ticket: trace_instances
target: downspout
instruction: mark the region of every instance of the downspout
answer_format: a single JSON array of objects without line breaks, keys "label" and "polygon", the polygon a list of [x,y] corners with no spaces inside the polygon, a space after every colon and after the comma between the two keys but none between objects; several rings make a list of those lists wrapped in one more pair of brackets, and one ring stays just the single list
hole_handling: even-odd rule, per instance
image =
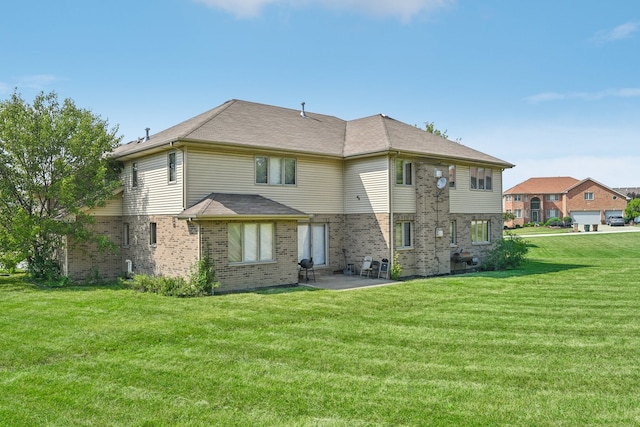
[{"label": "downspout", "polygon": [[396,152],[396,155],[391,155],[388,157],[389,165],[388,169],[389,193],[389,236],[390,240],[389,247],[389,273],[391,270],[391,266],[393,262],[394,256],[394,250],[395,238],[394,233],[395,229],[394,224],[394,179],[395,173],[394,169],[395,165],[395,160],[399,153],[400,152]]}]

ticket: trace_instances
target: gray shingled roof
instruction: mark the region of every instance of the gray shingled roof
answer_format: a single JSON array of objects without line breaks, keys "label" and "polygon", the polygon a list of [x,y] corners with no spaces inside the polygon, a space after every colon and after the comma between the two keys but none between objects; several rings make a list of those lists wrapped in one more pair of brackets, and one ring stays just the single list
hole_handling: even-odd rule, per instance
[{"label": "gray shingled roof", "polygon": [[309,113],[304,117],[297,110],[237,100],[231,100],[213,109],[151,136],[148,141],[134,141],[119,147],[113,153],[116,158],[159,148],[178,141],[229,144],[246,148],[288,150],[294,152],[346,158],[356,156],[393,151],[450,159],[493,164],[503,167],[514,167],[510,163],[460,144],[435,135],[383,115],[376,115],[351,121],[347,121],[331,116]]},{"label": "gray shingled roof", "polygon": [[263,219],[266,217],[278,217],[307,218],[308,215],[300,211],[259,195],[251,194],[238,194],[212,193],[207,196],[182,212],[177,217],[183,219],[225,218],[234,219],[234,218],[243,219],[254,217]]}]

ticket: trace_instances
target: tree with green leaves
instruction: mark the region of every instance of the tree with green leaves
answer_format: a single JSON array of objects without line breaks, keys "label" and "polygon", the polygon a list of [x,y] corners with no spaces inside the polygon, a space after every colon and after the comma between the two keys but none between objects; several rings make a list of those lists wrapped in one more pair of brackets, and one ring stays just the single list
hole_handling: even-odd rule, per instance
[{"label": "tree with green leaves", "polygon": [[117,147],[121,138],[116,136],[118,126],[110,129],[107,121],[85,109],[78,108],[71,99],[65,99],[61,104],[55,92],[37,94],[31,106],[15,91],[8,100],[0,101],[0,254],[27,261],[30,273],[35,278],[50,278],[59,272],[55,251],[61,248],[66,236],[77,242],[97,242],[99,247],[106,247],[105,239],[96,236],[88,225],[92,223],[92,217],[86,213],[88,209],[103,205],[121,184],[119,180],[120,165],[107,155]]},{"label": "tree with green leaves", "polygon": [[446,139],[448,138],[447,130],[443,131],[440,130],[436,128],[434,122],[425,122],[425,130],[429,133],[442,137]]},{"label": "tree with green leaves", "polygon": [[628,202],[627,206],[625,209],[625,217],[629,219],[635,220],[635,218],[640,217],[640,198],[635,198]]}]

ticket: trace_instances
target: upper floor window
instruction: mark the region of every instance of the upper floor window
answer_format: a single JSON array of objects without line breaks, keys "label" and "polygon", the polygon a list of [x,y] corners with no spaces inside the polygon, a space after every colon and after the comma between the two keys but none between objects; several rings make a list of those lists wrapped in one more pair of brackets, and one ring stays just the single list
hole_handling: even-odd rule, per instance
[{"label": "upper floor window", "polygon": [[137,163],[132,163],[132,181],[131,183],[132,187],[137,187],[138,183],[138,167]]},{"label": "upper floor window", "polygon": [[520,202],[521,200],[522,202],[522,195],[518,194],[514,195],[514,201]]},{"label": "upper floor window", "polygon": [[449,187],[453,189],[457,188],[456,187],[456,166],[454,165],[450,165],[449,168]]},{"label": "upper floor window", "polygon": [[296,160],[294,159],[271,156],[257,156],[255,159],[255,182],[258,184],[281,185],[296,185]]},{"label": "upper floor window", "polygon": [[394,231],[394,235],[395,245],[397,249],[406,248],[412,248],[412,222],[406,221],[400,221],[395,223]]},{"label": "upper floor window", "polygon": [[230,223],[228,227],[228,254],[229,262],[234,263],[242,263],[274,261],[275,228],[273,223]]},{"label": "upper floor window", "polygon": [[592,192],[585,192],[584,195],[584,200],[594,200],[594,193]]},{"label": "upper floor window", "polygon": [[172,152],[168,154],[168,181],[171,182],[176,182],[177,178],[176,154],[176,153]]},{"label": "upper floor window", "polygon": [[401,159],[396,159],[396,184],[401,185],[412,185],[412,163],[409,161]]},{"label": "upper floor window", "polygon": [[472,243],[490,243],[490,221],[486,220],[471,220],[471,231]]},{"label": "upper floor window", "polygon": [[546,201],[559,201],[560,199],[560,195],[558,194],[547,194],[546,197]]},{"label": "upper floor window", "polygon": [[479,167],[470,167],[470,188],[476,190],[483,190],[492,191],[492,170],[490,169]]},{"label": "upper floor window", "polygon": [[505,195],[505,201],[512,201],[512,196],[510,195]]}]

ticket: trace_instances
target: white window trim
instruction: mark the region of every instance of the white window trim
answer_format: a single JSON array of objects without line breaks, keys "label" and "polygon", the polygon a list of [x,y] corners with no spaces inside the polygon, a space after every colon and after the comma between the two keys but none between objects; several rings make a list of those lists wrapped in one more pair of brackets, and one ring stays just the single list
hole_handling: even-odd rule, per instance
[{"label": "white window trim", "polygon": [[[240,254],[243,259],[240,261],[231,261],[229,253],[228,256],[229,265],[235,266],[240,265],[246,265],[267,264],[276,262],[275,255],[276,257],[276,227],[274,223],[258,222],[242,222],[240,223],[234,223],[234,225],[240,225]],[[245,241],[245,225],[257,225],[257,241],[255,242],[258,253],[258,259],[255,261],[246,261],[244,258],[245,253],[244,249]],[[272,235],[270,236],[272,245],[271,249],[272,259],[262,259],[261,251],[262,228],[259,226],[263,224],[271,224]],[[227,234],[228,239],[229,234]]]},{"label": "white window trim", "polygon": [[[414,228],[413,221],[396,221],[395,224],[401,224],[401,233],[400,233],[402,244],[400,245],[395,244],[395,249],[400,250],[409,250],[414,248],[413,243],[415,238],[414,235]],[[410,237],[409,237],[411,241],[409,245],[406,245],[405,236],[405,227],[407,224],[409,227],[409,233]],[[397,231],[396,234],[397,236]]]},{"label": "white window trim", "polygon": [[[483,245],[491,243],[491,222],[488,220],[472,220],[471,229],[472,234],[471,235],[472,245]],[[479,236],[486,239],[487,240],[473,240],[478,237],[478,236],[473,234],[474,227],[474,223],[476,223],[476,228],[475,226],[476,232],[480,229],[483,230],[483,235],[485,228],[484,224],[487,223],[486,231],[487,229],[487,235]],[[478,223],[480,223],[482,227],[478,227]]]},{"label": "white window trim", "polygon": [[[414,179],[413,178],[414,170],[412,161],[404,159],[396,159],[396,177],[395,184],[398,186],[405,186],[409,187],[413,186]],[[398,168],[400,162],[400,170],[402,173],[402,182],[398,182]],[[411,168],[408,175],[407,173],[407,167]]]},{"label": "white window trim", "polygon": [[[284,186],[293,187],[297,186],[298,180],[298,163],[296,158],[263,155],[259,155],[254,157],[254,181],[255,185],[267,186]],[[267,158],[267,182],[257,182],[257,158]],[[272,183],[272,159],[277,159],[281,161],[280,170],[280,179],[281,183]],[[294,161],[294,183],[286,183],[286,165],[287,161]]]},{"label": "white window trim", "polygon": [[[167,153],[167,182],[170,184],[176,184],[178,179],[177,168],[177,153],[174,151]],[[172,180],[171,177],[172,172],[171,169],[171,158],[172,154],[174,158],[174,171],[175,179]]]}]

